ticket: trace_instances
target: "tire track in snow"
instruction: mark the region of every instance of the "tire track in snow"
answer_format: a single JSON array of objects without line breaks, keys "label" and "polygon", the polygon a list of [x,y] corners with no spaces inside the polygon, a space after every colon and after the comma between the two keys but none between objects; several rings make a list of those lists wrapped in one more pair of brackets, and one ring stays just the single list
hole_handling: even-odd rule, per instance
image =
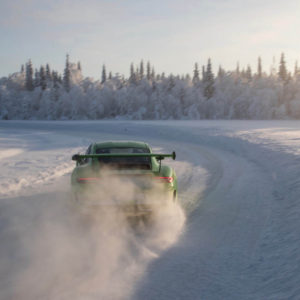
[{"label": "tire track in snow", "polygon": [[[195,299],[196,295],[205,299],[246,299],[244,295],[251,295],[258,283],[255,274],[249,269],[266,223],[270,211],[269,200],[272,196],[272,179],[263,172],[241,152],[240,156],[227,149],[231,140],[220,136],[220,140],[207,136],[198,145],[196,140],[193,146],[188,146],[193,161],[197,164],[197,156],[202,156],[207,162],[203,164],[209,175],[206,187],[198,201],[200,205],[194,209],[190,217],[187,221],[185,233],[176,246],[162,255],[158,261],[153,263],[144,282],[140,287],[134,299]],[[211,145],[213,140],[216,145]]]}]

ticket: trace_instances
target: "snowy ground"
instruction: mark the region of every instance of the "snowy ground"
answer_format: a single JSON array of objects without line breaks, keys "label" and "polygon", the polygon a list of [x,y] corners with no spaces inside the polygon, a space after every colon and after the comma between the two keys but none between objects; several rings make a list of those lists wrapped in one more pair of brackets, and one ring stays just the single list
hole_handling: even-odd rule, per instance
[{"label": "snowy ground", "polygon": [[[135,122],[125,121],[87,122],[27,122],[7,121],[0,124],[0,299],[206,299],[300,299],[300,202],[300,121],[147,121]],[[109,140],[145,140],[158,150],[169,151],[176,150],[178,160],[172,163],[178,173],[181,207],[166,212],[149,231],[143,229],[137,232],[117,218],[110,216],[82,220],[68,207],[69,175],[74,165],[70,158],[72,154],[82,150],[92,141]]]}]

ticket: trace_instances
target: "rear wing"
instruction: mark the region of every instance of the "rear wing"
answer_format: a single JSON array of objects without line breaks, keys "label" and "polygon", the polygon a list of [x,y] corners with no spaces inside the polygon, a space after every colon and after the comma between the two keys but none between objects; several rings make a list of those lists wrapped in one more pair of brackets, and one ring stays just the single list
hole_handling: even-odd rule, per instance
[{"label": "rear wing", "polygon": [[162,160],[165,158],[169,157],[173,159],[174,161],[176,158],[176,154],[174,151],[170,154],[164,154],[144,153],[118,153],[98,154],[86,154],[80,155],[82,154],[76,154],[72,156],[72,160],[79,162],[87,158],[92,158],[111,157],[155,157],[156,159],[161,161]]}]

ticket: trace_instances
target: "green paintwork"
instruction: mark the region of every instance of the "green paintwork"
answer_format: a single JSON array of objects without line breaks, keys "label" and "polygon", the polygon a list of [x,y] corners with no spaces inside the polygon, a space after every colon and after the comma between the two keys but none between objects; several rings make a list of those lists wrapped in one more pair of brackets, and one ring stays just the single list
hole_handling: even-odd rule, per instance
[{"label": "green paintwork", "polygon": [[[165,191],[172,194],[175,200],[177,196],[177,178],[174,169],[166,165],[161,165],[161,161],[165,158],[176,158],[175,152],[168,154],[159,154],[153,153],[151,148],[147,143],[132,141],[108,141],[110,142],[98,143],[94,143],[90,145],[88,154],[82,154],[84,155],[76,154],[71,158],[76,161],[76,166],[73,171],[71,177],[71,182],[72,190],[74,194],[82,192],[90,186],[81,182],[87,179],[97,179],[101,180],[101,170],[102,166],[99,162],[99,157],[149,157],[151,161],[151,169],[141,169],[137,168],[125,169],[123,168],[112,171],[112,175],[132,176],[130,175],[138,176],[149,175],[149,178],[162,177],[170,177],[173,179],[171,183],[166,180],[161,179]],[[120,149],[125,148],[141,148],[149,153],[121,153],[99,154],[96,153],[96,149],[100,148],[102,149],[109,148],[116,148]]]}]

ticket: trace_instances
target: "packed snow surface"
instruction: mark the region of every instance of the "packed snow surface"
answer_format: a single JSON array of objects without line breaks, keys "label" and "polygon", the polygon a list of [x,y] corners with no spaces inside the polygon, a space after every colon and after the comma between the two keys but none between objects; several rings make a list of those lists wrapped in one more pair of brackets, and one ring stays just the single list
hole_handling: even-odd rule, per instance
[{"label": "packed snow surface", "polygon": [[[48,122],[37,121],[1,121],[0,129],[0,299],[215,299],[300,299],[300,202],[300,122],[296,121],[73,121]],[[105,213],[82,215],[71,209],[69,198],[69,177],[74,165],[70,158],[72,154],[84,151],[90,142],[106,140],[141,140],[149,143],[157,151],[170,152],[176,150],[177,161],[163,161],[173,166],[177,172],[179,183],[179,206],[163,206],[150,226],[133,226],[119,213]]]}]

